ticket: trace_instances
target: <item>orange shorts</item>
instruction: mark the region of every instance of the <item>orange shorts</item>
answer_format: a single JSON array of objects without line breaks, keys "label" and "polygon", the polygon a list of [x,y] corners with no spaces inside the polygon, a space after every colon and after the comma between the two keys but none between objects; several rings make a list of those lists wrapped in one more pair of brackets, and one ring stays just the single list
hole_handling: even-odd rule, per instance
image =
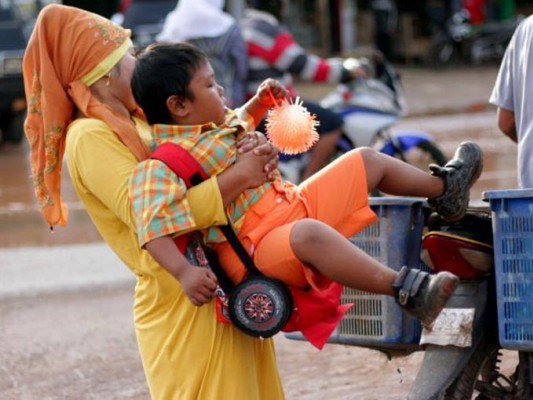
[{"label": "orange shorts", "polygon": [[[368,192],[365,168],[361,154],[357,150],[353,150],[336,160],[319,172],[295,188],[296,196],[288,196],[273,189],[266,194],[247,213],[238,235],[246,250],[251,254],[257,267],[267,276],[279,279],[288,284],[302,288],[311,286],[319,290],[328,287],[331,281],[315,270],[304,265],[295,255],[290,245],[290,234],[293,226],[299,219],[310,218],[319,220],[334,228],[346,237],[350,237],[375,221],[377,217],[368,205]],[[234,282],[239,282],[245,275],[245,268],[242,264],[229,244],[225,242],[215,246],[221,264],[228,275]]]}]

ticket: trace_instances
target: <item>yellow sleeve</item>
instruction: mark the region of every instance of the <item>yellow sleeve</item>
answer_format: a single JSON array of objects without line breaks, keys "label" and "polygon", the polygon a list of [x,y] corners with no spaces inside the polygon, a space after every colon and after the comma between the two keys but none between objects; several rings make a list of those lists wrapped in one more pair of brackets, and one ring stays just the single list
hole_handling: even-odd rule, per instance
[{"label": "yellow sleeve", "polygon": [[223,200],[219,188],[216,176],[212,176],[212,177],[198,185],[191,188],[187,191],[186,196],[188,200],[190,208],[197,226],[204,228],[214,225],[226,224],[227,220],[223,205]]},{"label": "yellow sleeve", "polygon": [[[104,207],[112,212],[131,229],[136,230],[135,220],[129,197],[129,184],[130,178],[138,162],[106,124],[98,120],[90,119],[80,119],[71,124],[68,133],[68,156],[67,160],[70,173],[73,177],[78,194],[83,202],[88,199],[90,203],[103,203]],[[188,190],[187,197],[191,202],[191,211],[196,221],[197,229],[203,229],[225,222],[225,213],[219,188],[215,177]],[[147,124],[145,129],[149,132]],[[146,133],[140,135],[146,137]]]}]

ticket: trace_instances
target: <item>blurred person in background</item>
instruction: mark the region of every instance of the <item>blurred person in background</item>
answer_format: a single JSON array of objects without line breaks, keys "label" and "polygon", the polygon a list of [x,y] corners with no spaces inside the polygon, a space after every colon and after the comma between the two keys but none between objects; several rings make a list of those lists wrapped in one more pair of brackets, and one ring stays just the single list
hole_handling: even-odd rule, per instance
[{"label": "blurred person in background", "polygon": [[[77,8],[54,4],[43,7],[39,15],[24,56],[23,67],[28,113],[24,128],[30,145],[32,173],[35,191],[41,213],[49,227],[67,224],[67,210],[61,195],[61,173],[65,154],[72,183],[77,194],[103,239],[132,272],[136,279],[133,314],[137,342],[152,400],[185,399],[225,399],[280,400],[284,398],[275,358],[274,344],[271,339],[259,340],[246,335],[232,325],[218,323],[214,301],[199,308],[190,303],[177,278],[162,267],[137,243],[135,218],[128,192],[130,178],[138,163],[150,157],[152,138],[144,114],[135,102],[130,85],[136,61],[129,31],[100,16]],[[228,170],[188,190],[186,194],[196,228],[200,229],[226,222],[224,207],[244,191],[263,184],[277,163],[272,147],[253,132],[250,142],[255,151],[246,151],[242,146],[235,164]],[[167,189],[178,183],[169,179]],[[176,246],[169,249],[180,255]]]},{"label": "blurred person in background", "polygon": [[231,15],[223,11],[224,5],[224,0],[179,0],[175,9],[168,14],[161,32],[156,39],[161,42],[180,42],[185,41],[194,45],[206,53],[214,70],[217,83],[224,87],[225,96],[228,102],[227,107],[236,108],[245,103],[245,91],[244,87],[248,66],[248,61],[246,45],[242,36],[239,26]]},{"label": "blurred person in background", "polygon": [[394,0],[370,0],[370,8],[372,11],[374,19],[374,42],[377,49],[384,55],[387,60],[393,60],[393,47],[392,49],[393,36],[397,29],[398,23],[398,10]]},{"label": "blurred person in background", "polygon": [[[322,58],[316,55],[307,53],[304,48],[297,43],[288,29],[282,23],[287,4],[285,0],[247,0],[248,7],[245,11],[243,18],[240,22],[242,33],[247,44],[249,64],[246,87],[247,97],[251,97],[255,93],[261,82],[267,78],[273,78],[279,80],[290,92],[293,97],[297,95],[293,85],[293,77],[313,82],[332,83],[346,82],[359,77],[367,77],[367,71],[362,66],[347,70],[340,62]],[[343,120],[340,116],[314,102],[304,100],[303,104],[311,114],[315,114],[320,124],[317,128],[320,138],[311,150],[309,163],[302,175],[302,181],[309,177],[329,163],[334,153],[338,141],[342,133]],[[260,124],[257,129],[264,132],[264,124]]]},{"label": "blurred person in background", "polygon": [[529,16],[518,26],[505,52],[500,68],[489,102],[497,107],[497,121],[499,129],[508,137],[518,145],[517,159],[518,183],[519,188],[533,188],[533,138],[533,102],[530,95],[533,90],[533,16]]}]

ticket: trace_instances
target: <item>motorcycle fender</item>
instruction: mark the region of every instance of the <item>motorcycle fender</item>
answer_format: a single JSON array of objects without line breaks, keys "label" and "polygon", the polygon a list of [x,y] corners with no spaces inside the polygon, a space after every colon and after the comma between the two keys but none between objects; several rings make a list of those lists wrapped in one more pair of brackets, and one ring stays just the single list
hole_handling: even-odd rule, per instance
[{"label": "motorcycle fender", "polygon": [[[424,142],[432,141],[432,136],[426,132],[420,131],[401,131],[393,133],[393,140],[397,142],[402,150],[406,152],[412,148],[417,146],[419,143]],[[392,156],[396,152],[392,142],[387,140],[379,151]]]},{"label": "motorcycle fender", "polygon": [[441,398],[445,391],[461,373],[485,334],[485,330],[488,319],[487,301],[487,293],[488,281],[461,282],[454,295],[449,301],[447,307],[468,308],[474,307],[477,311],[473,324],[472,345],[468,347],[429,345],[425,346],[425,355],[408,397],[408,400],[436,400]]}]

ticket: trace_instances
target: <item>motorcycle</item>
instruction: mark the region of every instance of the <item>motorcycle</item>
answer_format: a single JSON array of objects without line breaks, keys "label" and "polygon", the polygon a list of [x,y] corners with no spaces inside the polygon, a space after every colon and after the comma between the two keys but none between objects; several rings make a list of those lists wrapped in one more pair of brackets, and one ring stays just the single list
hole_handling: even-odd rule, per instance
[{"label": "motorcycle", "polygon": [[427,58],[427,64],[435,68],[441,68],[462,62],[476,65],[492,61],[499,62],[503,56],[510,40],[516,28],[524,17],[520,15],[513,19],[502,21],[495,21],[486,23],[479,26],[471,24],[468,11],[464,9],[453,14],[440,30],[435,34],[431,42]]},{"label": "motorcycle", "polygon": [[[427,170],[428,165],[432,163],[444,166],[447,160],[443,153],[429,133],[415,130],[405,131],[392,131],[392,128],[407,111],[407,106],[399,76],[391,64],[378,56],[372,67],[365,59],[357,59],[349,58],[343,61],[346,67],[352,69],[356,63],[362,64],[371,72],[372,79],[355,79],[349,82],[340,84],[320,101],[320,105],[335,112],[341,116],[344,122],[342,135],[337,144],[335,158],[357,147],[366,146],[373,147],[384,153],[403,160],[422,169]],[[302,173],[306,166],[309,158],[309,154],[292,155],[280,154],[279,170],[285,178],[296,183],[300,182]]]},{"label": "motorcycle", "polygon": [[[424,235],[422,246],[422,259],[426,260],[435,271],[446,270],[456,273],[462,280],[461,285],[440,316],[443,332],[466,340],[460,348],[456,342],[453,347],[436,332],[423,333],[421,343],[426,343],[424,360],[412,387],[409,399],[470,399],[474,393],[477,399],[533,399],[533,327],[532,323],[533,297],[530,290],[533,285],[533,269],[531,265],[531,234],[528,226],[531,222],[530,209],[533,194],[532,190],[501,190],[484,192],[485,199],[490,202],[490,213],[470,213],[462,220],[453,224],[446,224],[439,220],[429,223],[429,232]],[[518,353],[516,369],[507,377],[500,369],[502,350],[512,350]]]},{"label": "motorcycle", "polygon": [[[424,351],[424,357],[408,395],[408,400],[527,399],[533,399],[533,229],[533,218],[530,211],[533,205],[533,190],[485,191],[485,198],[491,206],[470,209],[462,220],[452,223],[445,222],[438,215],[430,213],[421,199],[407,198],[370,198],[370,204],[380,218],[377,223],[349,240],[379,260],[390,265],[406,265],[435,272],[447,270],[461,277],[460,284],[430,330],[422,328],[419,323],[403,313],[390,297],[344,288],[342,301],[356,304],[345,316],[328,342],[369,348],[383,352],[390,357],[402,357],[417,351]],[[508,372],[500,368],[503,356],[514,350],[517,356],[514,371]],[[289,339],[304,340],[297,334],[285,334]]]}]

